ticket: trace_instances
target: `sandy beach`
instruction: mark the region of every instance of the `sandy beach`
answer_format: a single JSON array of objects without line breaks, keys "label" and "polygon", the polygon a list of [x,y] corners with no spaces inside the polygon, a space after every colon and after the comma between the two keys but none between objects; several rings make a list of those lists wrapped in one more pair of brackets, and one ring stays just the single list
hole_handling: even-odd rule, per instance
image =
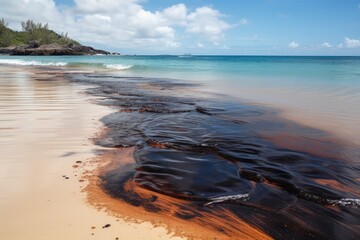
[{"label": "sandy beach", "polygon": [[[110,215],[101,209],[96,208],[88,203],[86,194],[82,190],[88,184],[83,172],[95,168],[91,163],[97,150],[102,150],[91,143],[93,137],[101,130],[102,124],[97,120],[110,112],[108,108],[90,103],[92,99],[82,93],[87,86],[73,84],[63,79],[55,79],[44,74],[35,73],[33,69],[18,67],[1,66],[0,81],[0,192],[0,238],[8,240],[29,239],[181,239],[173,236],[163,227],[154,227],[151,223],[129,221]],[[104,228],[108,223],[112,226]]]}]

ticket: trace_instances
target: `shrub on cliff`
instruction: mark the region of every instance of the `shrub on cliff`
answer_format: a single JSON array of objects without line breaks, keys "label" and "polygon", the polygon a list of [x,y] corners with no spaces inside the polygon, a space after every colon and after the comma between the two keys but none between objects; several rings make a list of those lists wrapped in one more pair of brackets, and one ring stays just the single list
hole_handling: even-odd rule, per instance
[{"label": "shrub on cliff", "polygon": [[71,44],[80,45],[79,43],[73,40],[67,36],[67,33],[58,34],[49,28],[48,24],[36,23],[32,20],[28,20],[21,23],[23,31],[18,32],[11,30],[8,26],[7,22],[2,18],[0,21],[0,47],[12,46],[29,44],[32,42],[37,42],[41,45],[55,43],[60,45]]}]

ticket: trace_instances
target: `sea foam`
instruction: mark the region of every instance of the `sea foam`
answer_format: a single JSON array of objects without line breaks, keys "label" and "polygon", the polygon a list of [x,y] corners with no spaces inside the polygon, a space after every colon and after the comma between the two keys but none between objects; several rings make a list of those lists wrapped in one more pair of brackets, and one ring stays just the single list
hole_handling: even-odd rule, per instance
[{"label": "sea foam", "polygon": [[31,60],[33,61],[28,61],[16,59],[0,59],[0,64],[16,65],[27,66],[65,66],[68,64],[65,62],[43,62],[37,61]]},{"label": "sea foam", "polygon": [[115,64],[104,64],[104,67],[110,69],[120,70],[124,70],[129,69],[133,67],[133,65],[129,65]]}]

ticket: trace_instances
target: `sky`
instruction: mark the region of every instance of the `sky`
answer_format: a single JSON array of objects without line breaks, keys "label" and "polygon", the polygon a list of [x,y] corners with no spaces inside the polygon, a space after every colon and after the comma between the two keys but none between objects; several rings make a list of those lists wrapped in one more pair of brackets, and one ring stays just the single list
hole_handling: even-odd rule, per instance
[{"label": "sky", "polygon": [[48,23],[50,28],[60,33],[67,32],[70,37],[84,44],[103,49],[128,54],[182,54],[186,53],[197,54],[230,55],[360,55],[360,0],[179,0],[26,0],[0,0],[0,18],[4,18],[12,29],[21,30],[21,21],[31,19],[37,22]]}]

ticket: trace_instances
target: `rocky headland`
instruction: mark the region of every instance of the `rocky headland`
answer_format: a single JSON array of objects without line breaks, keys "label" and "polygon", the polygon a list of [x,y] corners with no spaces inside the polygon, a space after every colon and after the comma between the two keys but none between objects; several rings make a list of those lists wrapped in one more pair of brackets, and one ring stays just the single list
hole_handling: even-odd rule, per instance
[{"label": "rocky headland", "polygon": [[40,45],[33,44],[17,46],[12,48],[6,48],[5,53],[12,55],[38,55],[42,56],[51,55],[95,55],[99,54],[104,55],[109,55],[112,53],[102,50],[94,49],[94,48],[87,46],[72,44],[61,45],[54,43],[50,44]]},{"label": "rocky headland", "polygon": [[63,33],[59,34],[48,28],[48,24],[35,23],[34,21],[30,20],[21,23],[23,31],[15,31],[9,28],[8,29],[8,24],[4,19],[0,19],[0,54],[19,55],[71,55],[121,55],[117,53],[112,53],[102,50],[95,49],[89,46],[85,46],[74,40],[68,37],[67,33]]}]

